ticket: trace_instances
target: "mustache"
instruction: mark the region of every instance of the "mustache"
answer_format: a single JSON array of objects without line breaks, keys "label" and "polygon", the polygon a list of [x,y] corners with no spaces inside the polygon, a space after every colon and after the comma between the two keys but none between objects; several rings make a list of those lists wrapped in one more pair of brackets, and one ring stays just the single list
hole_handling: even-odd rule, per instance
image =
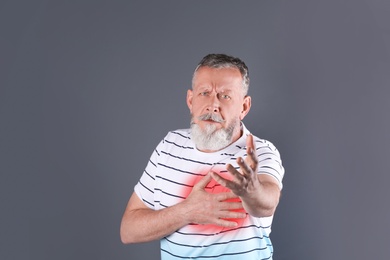
[{"label": "mustache", "polygon": [[204,114],[198,117],[199,120],[210,120],[220,123],[222,123],[226,121],[219,115],[211,113],[207,113],[205,114]]}]

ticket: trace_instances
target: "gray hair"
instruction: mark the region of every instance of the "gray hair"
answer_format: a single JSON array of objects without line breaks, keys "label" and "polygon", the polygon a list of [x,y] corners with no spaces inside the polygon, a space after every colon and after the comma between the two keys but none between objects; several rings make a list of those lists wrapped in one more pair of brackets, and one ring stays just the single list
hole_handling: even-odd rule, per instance
[{"label": "gray hair", "polygon": [[193,80],[194,78],[196,73],[201,67],[220,68],[235,68],[239,70],[241,74],[243,81],[243,92],[244,96],[247,95],[249,86],[249,73],[248,68],[244,62],[241,59],[224,54],[208,54],[200,61],[195,70],[193,76]]}]

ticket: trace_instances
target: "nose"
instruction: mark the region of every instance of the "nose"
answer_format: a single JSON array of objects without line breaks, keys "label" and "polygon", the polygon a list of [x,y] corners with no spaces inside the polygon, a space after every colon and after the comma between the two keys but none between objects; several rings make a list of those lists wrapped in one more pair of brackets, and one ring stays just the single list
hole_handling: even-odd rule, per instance
[{"label": "nose", "polygon": [[220,102],[218,97],[217,94],[216,95],[212,95],[210,98],[210,101],[206,109],[208,111],[206,112],[213,113],[219,113],[220,111]]}]

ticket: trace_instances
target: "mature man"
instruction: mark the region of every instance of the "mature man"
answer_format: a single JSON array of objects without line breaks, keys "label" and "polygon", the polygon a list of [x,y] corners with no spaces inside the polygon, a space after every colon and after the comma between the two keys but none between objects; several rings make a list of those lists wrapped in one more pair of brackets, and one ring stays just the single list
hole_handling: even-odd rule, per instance
[{"label": "mature man", "polygon": [[161,239],[161,259],[272,259],[273,248],[269,237],[273,215],[278,204],[284,172],[279,153],[271,142],[252,136],[242,122],[251,107],[251,98],[247,95],[249,83],[248,68],[240,59],[222,54],[209,54],[203,58],[195,70],[192,82],[192,89],[187,91],[187,104],[191,113],[191,129],[171,131],[159,144],[153,153],[146,168],[129,201],[121,223],[121,238],[124,243],[134,243]]}]

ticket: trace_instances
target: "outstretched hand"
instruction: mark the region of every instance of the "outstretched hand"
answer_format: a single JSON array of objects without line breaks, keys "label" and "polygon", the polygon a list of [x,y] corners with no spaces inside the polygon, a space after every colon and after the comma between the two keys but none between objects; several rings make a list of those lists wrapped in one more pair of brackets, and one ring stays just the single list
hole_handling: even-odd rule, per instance
[{"label": "outstretched hand", "polygon": [[255,146],[254,141],[252,135],[248,135],[246,141],[247,151],[247,155],[244,161],[242,157],[237,158],[237,163],[240,167],[240,171],[237,170],[230,164],[227,165],[227,169],[233,176],[233,180],[228,180],[213,172],[212,177],[219,183],[223,186],[231,190],[233,193],[242,198],[250,198],[256,195],[261,185],[257,173],[258,160],[255,151]]}]

